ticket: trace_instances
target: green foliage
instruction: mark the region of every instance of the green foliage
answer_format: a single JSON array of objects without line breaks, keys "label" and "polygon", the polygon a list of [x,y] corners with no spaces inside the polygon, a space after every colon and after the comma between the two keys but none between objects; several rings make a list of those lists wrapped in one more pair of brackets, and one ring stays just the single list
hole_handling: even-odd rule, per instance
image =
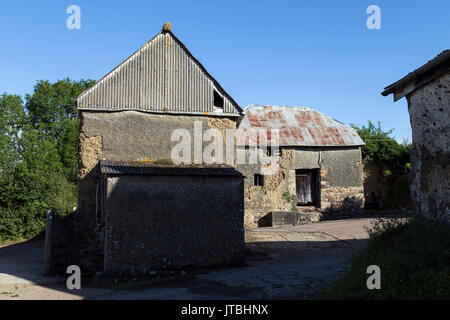
[{"label": "green foliage", "polygon": [[[369,232],[370,236],[366,248],[354,258],[349,269],[342,278],[335,282],[328,290],[316,298],[323,299],[450,299],[450,229],[446,226],[440,226],[419,216],[407,222],[393,219],[382,219],[375,222]],[[367,290],[366,281],[368,277],[366,270],[369,265],[378,265],[381,270],[381,290]]]},{"label": "green foliage", "polygon": [[76,191],[78,120],[75,99],[81,92],[90,86],[94,82],[82,80],[77,82],[65,79],[52,84],[47,81],[38,81],[32,95],[26,95],[25,105],[19,96],[4,94],[0,96],[0,241],[32,237],[43,230],[45,226],[45,214],[48,209],[55,209],[59,215],[68,215],[76,204]]},{"label": "green foliage", "polygon": [[284,200],[289,204],[291,204],[291,206],[290,210],[294,212],[297,212],[297,205],[296,207],[297,200],[296,195],[292,195],[288,192],[284,192],[282,195]]},{"label": "green foliage", "polygon": [[368,125],[360,127],[353,125],[354,127],[365,144],[361,149],[363,162],[365,164],[371,163],[376,165],[384,178],[384,182],[386,186],[392,186],[391,191],[391,206],[407,205],[409,198],[409,190],[407,176],[410,169],[410,157],[412,149],[412,145],[407,141],[400,143],[390,136],[394,130],[392,129],[384,132],[379,121],[376,126],[369,120]]},{"label": "green foliage", "polygon": [[364,126],[358,127],[354,125],[353,126],[357,131],[359,135],[365,144],[362,149],[362,158],[365,163],[371,162],[383,165],[393,171],[404,166],[409,161],[409,157],[411,152],[411,144],[405,142],[400,144],[393,138],[391,136],[393,129],[384,132],[379,121],[376,126],[370,121],[368,121],[368,126]]},{"label": "green foliage", "polygon": [[61,163],[63,164],[63,171],[67,179],[76,184],[77,152],[78,129],[79,123],[76,102],[76,97],[86,89],[94,84],[94,80],[81,80],[77,82],[66,78],[62,80],[52,83],[42,80],[37,82],[32,95],[27,94],[25,106],[29,116],[30,122],[37,130],[49,138],[53,138],[56,143],[56,148],[59,154]]}]

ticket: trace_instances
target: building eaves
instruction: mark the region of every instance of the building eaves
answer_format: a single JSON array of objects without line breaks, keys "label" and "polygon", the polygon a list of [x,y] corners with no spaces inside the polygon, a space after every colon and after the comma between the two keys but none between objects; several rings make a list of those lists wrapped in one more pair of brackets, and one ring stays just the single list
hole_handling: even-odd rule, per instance
[{"label": "building eaves", "polygon": [[401,79],[385,88],[381,95],[386,96],[392,93],[394,94],[394,102],[432,81],[445,73],[450,71],[450,50],[445,50],[422,66],[411,72]]},{"label": "building eaves", "polygon": [[231,167],[226,165],[207,165],[185,164],[176,165],[164,164],[156,164],[146,161],[114,160],[101,160],[100,165],[101,173],[109,175],[143,175],[166,176],[242,176],[242,174]]}]

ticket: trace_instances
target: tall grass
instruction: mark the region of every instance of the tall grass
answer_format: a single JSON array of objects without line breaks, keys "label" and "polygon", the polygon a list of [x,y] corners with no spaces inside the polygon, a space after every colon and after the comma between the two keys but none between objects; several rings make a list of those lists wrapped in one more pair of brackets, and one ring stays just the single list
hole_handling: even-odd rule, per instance
[{"label": "tall grass", "polygon": [[[376,221],[369,230],[370,236],[366,248],[357,255],[352,261],[350,267],[341,278],[334,283],[329,289],[315,298],[322,299],[450,299],[450,227],[439,225],[420,216],[416,216],[407,221],[396,219],[381,219]],[[366,273],[367,267],[371,265],[378,265],[381,270],[381,289],[369,290],[366,285],[366,280],[370,275]]]}]

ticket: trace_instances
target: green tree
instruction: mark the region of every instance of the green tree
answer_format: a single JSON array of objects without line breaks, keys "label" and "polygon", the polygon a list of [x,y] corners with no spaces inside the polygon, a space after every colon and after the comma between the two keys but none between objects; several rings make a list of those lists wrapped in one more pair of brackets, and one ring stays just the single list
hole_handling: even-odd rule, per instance
[{"label": "green tree", "polygon": [[87,80],[73,81],[68,78],[52,83],[46,80],[38,81],[34,88],[33,95],[27,94],[25,107],[29,115],[30,121],[34,128],[43,134],[55,140],[57,149],[63,165],[63,170],[65,175],[71,182],[76,183],[77,153],[78,128],[79,124],[78,113],[76,103],[76,97],[96,82],[93,80]]},{"label": "green tree", "polygon": [[20,157],[20,146],[19,142],[22,129],[26,122],[26,114],[24,110],[20,96],[14,95],[9,95],[5,93],[0,96],[0,175],[1,179],[6,179],[7,181],[11,181],[11,174],[14,173],[15,169]]},{"label": "green tree", "polygon": [[28,238],[42,231],[45,226],[45,214],[48,209],[55,209],[59,215],[65,215],[71,212],[76,203],[77,146],[79,121],[75,100],[80,93],[95,82],[91,80],[71,81],[69,78],[52,83],[45,81],[38,81],[31,95],[26,95],[25,105],[20,96],[3,93],[0,98],[0,241],[6,239]]}]

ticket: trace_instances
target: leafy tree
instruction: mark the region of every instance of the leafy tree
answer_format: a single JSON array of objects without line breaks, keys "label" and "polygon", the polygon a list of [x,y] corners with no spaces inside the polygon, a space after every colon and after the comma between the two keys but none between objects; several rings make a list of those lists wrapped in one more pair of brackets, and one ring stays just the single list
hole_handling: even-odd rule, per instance
[{"label": "leafy tree", "polygon": [[63,165],[63,170],[65,175],[71,182],[76,183],[77,153],[78,125],[79,127],[78,113],[76,103],[76,97],[88,88],[94,84],[95,80],[87,80],[73,81],[67,78],[54,83],[44,80],[38,81],[34,88],[33,95],[27,94],[25,106],[30,118],[30,122],[36,130],[49,137],[55,139],[57,149]]},{"label": "leafy tree", "polygon": [[[46,80],[42,80],[38,81],[34,88],[33,95],[26,94],[26,108],[29,113],[31,122],[36,125],[39,124],[49,129],[55,128],[59,130],[59,124],[64,123],[65,120],[69,119],[73,120],[78,118],[78,113],[75,100],[78,95],[88,88],[93,85],[95,81],[91,80],[81,80],[77,82],[67,78],[53,83]],[[53,133],[58,134],[58,132]]]},{"label": "leafy tree", "polygon": [[21,131],[26,121],[26,114],[23,108],[21,98],[16,95],[8,95],[5,93],[0,96],[0,173],[1,177],[6,178],[9,182],[11,177],[10,174],[14,173],[17,163],[19,160],[20,150],[20,146],[19,144]]},{"label": "leafy tree", "polygon": [[79,120],[75,100],[80,93],[95,82],[91,80],[71,81],[69,78],[52,83],[45,81],[38,81],[31,95],[26,95],[25,104],[19,96],[5,93],[0,96],[0,241],[7,239],[28,238],[42,231],[45,226],[45,212],[51,208],[56,210],[58,214],[63,215],[70,213],[76,202],[77,145]]}]

